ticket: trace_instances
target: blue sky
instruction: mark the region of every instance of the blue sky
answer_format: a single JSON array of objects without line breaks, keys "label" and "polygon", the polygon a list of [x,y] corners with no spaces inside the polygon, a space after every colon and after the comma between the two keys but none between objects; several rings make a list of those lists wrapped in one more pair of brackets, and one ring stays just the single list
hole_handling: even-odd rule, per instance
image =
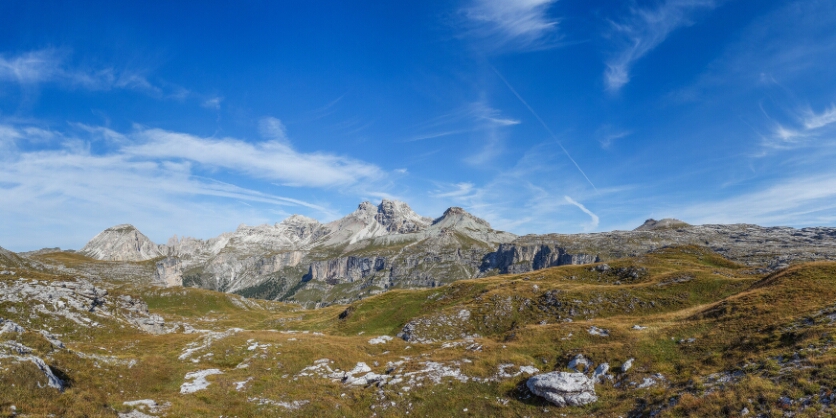
[{"label": "blue sky", "polygon": [[466,0],[442,2],[284,2],[250,1],[193,6],[184,2],[0,2],[0,246],[21,252],[51,245],[77,249],[104,227],[130,222],[159,243],[174,234],[208,238],[242,224],[275,223],[296,212],[327,222],[352,211],[362,200],[401,199],[426,216],[439,216],[448,206],[460,206],[490,221],[494,227],[519,234],[556,232],[567,233],[631,229],[649,218],[677,217],[691,223],[751,223],[795,226],[836,225],[836,3],[831,1],[709,0],[599,1],[559,0]]}]

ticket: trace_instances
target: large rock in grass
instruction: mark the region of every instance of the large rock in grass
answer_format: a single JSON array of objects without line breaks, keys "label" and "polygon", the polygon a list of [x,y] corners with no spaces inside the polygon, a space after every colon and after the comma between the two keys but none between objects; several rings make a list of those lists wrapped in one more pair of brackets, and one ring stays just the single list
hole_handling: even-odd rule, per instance
[{"label": "large rock in grass", "polygon": [[529,378],[526,384],[529,390],[533,393],[560,407],[571,406],[582,406],[599,400],[595,393],[594,385],[594,381],[582,373],[550,372]]}]

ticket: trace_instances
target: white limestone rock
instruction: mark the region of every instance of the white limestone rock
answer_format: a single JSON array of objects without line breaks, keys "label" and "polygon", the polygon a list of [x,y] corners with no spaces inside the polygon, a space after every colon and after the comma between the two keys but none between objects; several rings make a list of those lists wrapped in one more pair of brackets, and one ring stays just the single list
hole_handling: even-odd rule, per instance
[{"label": "white limestone rock", "polygon": [[218,369],[208,369],[187,373],[183,379],[192,380],[191,382],[184,382],[181,386],[180,394],[184,394],[193,393],[200,390],[206,389],[210,383],[206,378],[208,376],[220,374],[224,374]]},{"label": "white limestone rock", "polygon": [[634,361],[634,358],[630,358],[624,362],[621,367],[621,371],[624,372],[626,372],[631,369]]},{"label": "white limestone rock", "polygon": [[588,333],[591,335],[603,337],[609,337],[609,330],[599,328],[595,326],[591,326],[588,330]]},{"label": "white limestone rock", "polygon": [[526,385],[530,391],[536,395],[544,398],[548,401],[559,407],[571,406],[582,406],[599,400],[595,393],[594,381],[582,373],[551,372],[531,377],[527,380]]},{"label": "white limestone rock", "polygon": [[596,383],[603,383],[606,381],[612,381],[613,377],[608,374],[610,367],[608,363],[601,363],[593,372],[592,380]]},{"label": "white limestone rock", "polygon": [[576,371],[577,372],[584,373],[591,367],[592,363],[582,354],[577,354],[568,364],[568,368]]},{"label": "white limestone rock", "polygon": [[11,321],[0,318],[0,334],[7,333],[21,333],[25,331],[25,329],[19,325]]},{"label": "white limestone rock", "polygon": [[393,337],[384,335],[385,336],[381,336],[373,338],[368,341],[369,344],[375,345],[380,344],[384,344],[388,342],[393,340]]}]

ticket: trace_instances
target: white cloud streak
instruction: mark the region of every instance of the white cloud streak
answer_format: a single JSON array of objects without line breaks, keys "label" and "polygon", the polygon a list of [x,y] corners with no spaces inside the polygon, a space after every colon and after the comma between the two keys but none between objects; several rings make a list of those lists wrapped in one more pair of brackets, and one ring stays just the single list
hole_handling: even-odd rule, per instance
[{"label": "white cloud streak", "polygon": [[591,220],[591,229],[597,228],[599,224],[599,217],[588,209],[582,204],[576,201],[568,196],[564,196],[564,199],[569,203],[577,207],[586,214],[590,216]]},{"label": "white cloud streak", "polygon": [[662,43],[672,31],[683,26],[692,25],[691,16],[694,12],[714,8],[716,3],[714,0],[667,0],[654,9],[647,8],[631,7],[629,16],[620,22],[611,22],[613,32],[611,36],[622,43],[622,50],[608,61],[605,73],[605,83],[609,91],[618,91],[631,80],[630,71],[634,63]]},{"label": "white cloud streak", "polygon": [[209,109],[219,110],[221,107],[221,103],[224,99],[221,97],[212,97],[203,101],[201,104],[202,107]]},{"label": "white cloud streak", "polygon": [[772,125],[771,136],[764,137],[762,145],[769,148],[782,149],[811,145],[811,139],[820,138],[828,134],[835,134],[834,129],[836,122],[836,104],[831,106],[820,113],[816,113],[808,106],[794,112],[788,112],[792,115],[788,118],[791,122],[781,123],[776,121],[762,108],[764,114]]},{"label": "white cloud streak", "polygon": [[286,140],[276,139],[254,143],[247,142],[233,138],[203,138],[185,133],[173,132],[157,129],[144,129],[130,135],[140,143],[122,148],[121,152],[130,157],[176,161],[184,160],[199,164],[211,169],[223,169],[245,174],[254,178],[275,181],[287,186],[322,187],[346,186],[355,184],[363,180],[376,180],[384,174],[377,166],[346,157],[323,153],[301,153],[293,149]]},{"label": "white cloud streak", "polygon": [[831,124],[836,123],[836,105],[831,105],[830,109],[826,109],[821,113],[816,113],[809,109],[805,112],[805,116],[803,120],[803,124],[806,129],[811,130],[821,128]]},{"label": "white cloud streak", "polygon": [[270,140],[278,141],[285,144],[289,144],[289,140],[287,134],[287,130],[284,124],[279,119],[272,117],[264,117],[259,122],[259,131],[263,138]]},{"label": "white cloud streak", "polygon": [[548,16],[548,8],[554,4],[556,0],[473,0],[460,11],[466,20],[465,24],[466,30],[465,35],[483,41],[481,44],[484,48],[492,50],[523,50],[541,47],[548,45],[549,37],[553,38],[559,21]]},{"label": "white cloud streak", "polygon": [[[234,138],[205,138],[183,133],[141,128],[124,134],[100,127],[72,124],[69,133],[48,131],[34,126],[0,124],[0,202],[0,212],[5,220],[0,227],[0,237],[4,237],[4,246],[20,249],[37,248],[35,243],[78,247],[91,236],[63,236],[55,231],[77,234],[85,229],[89,233],[116,223],[145,223],[158,241],[166,234],[176,231],[192,232],[202,237],[211,236],[245,221],[261,223],[272,220],[264,215],[277,207],[292,207],[296,211],[333,218],[334,212],[324,206],[259,190],[238,186],[207,177],[224,178],[228,175],[253,184],[260,179],[275,181],[284,186],[349,189],[375,185],[383,173],[377,166],[345,157],[322,153],[305,153],[294,150],[290,145],[273,140],[251,144]],[[109,141],[106,152],[92,150],[91,142]],[[48,144],[41,143],[43,135],[52,135]],[[26,237],[18,237],[21,231],[27,231]],[[61,235],[60,239],[48,237],[56,234]],[[37,150],[29,151],[37,143]]]},{"label": "white cloud streak", "polygon": [[162,90],[149,82],[142,73],[124,70],[120,71],[110,67],[87,70],[71,69],[67,64],[68,53],[54,49],[46,49],[38,51],[33,51],[10,57],[0,55],[0,81],[16,82],[22,85],[31,85],[45,83],[60,83],[71,87],[92,90],[109,90],[114,88],[135,90],[158,95],[162,94]]}]

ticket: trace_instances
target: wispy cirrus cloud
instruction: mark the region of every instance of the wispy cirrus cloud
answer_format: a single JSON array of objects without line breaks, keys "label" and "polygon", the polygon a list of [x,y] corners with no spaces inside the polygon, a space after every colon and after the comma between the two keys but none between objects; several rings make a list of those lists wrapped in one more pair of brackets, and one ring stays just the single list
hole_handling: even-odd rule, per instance
[{"label": "wispy cirrus cloud", "polygon": [[667,38],[669,34],[678,28],[693,24],[692,15],[696,12],[713,9],[717,2],[713,0],[667,0],[653,8],[631,7],[629,15],[620,21],[611,21],[612,30],[609,36],[621,44],[620,49],[606,64],[607,68],[604,75],[607,89],[611,91],[618,91],[631,80],[630,72],[633,64],[659,45]]},{"label": "wispy cirrus cloud", "polygon": [[560,38],[556,31],[559,20],[548,15],[548,10],[557,0],[472,0],[459,11],[464,18],[464,36],[478,40],[480,45],[485,49],[493,51],[518,51],[544,47]]},{"label": "wispy cirrus cloud", "polygon": [[594,135],[597,139],[603,149],[609,149],[614,142],[620,139],[630,136],[633,132],[629,130],[618,129],[609,125],[604,125],[596,131]]},{"label": "wispy cirrus cloud", "polygon": [[832,104],[831,106],[820,113],[817,113],[809,108],[804,111],[803,125],[805,129],[812,130],[822,128],[834,123],[836,123],[836,104]]},{"label": "wispy cirrus cloud", "polygon": [[762,225],[826,225],[836,221],[836,177],[835,172],[812,175],[799,175],[783,179],[765,187],[725,199],[701,203],[677,210],[676,214],[693,223],[756,223]]},{"label": "wispy cirrus cloud", "polygon": [[[327,219],[337,216],[327,203],[315,203],[270,192],[272,182],[290,192],[286,187],[317,189],[340,188],[340,193],[374,195],[374,187],[386,188],[383,171],[375,165],[343,156],[325,153],[306,153],[295,150],[285,136],[283,142],[276,137],[253,143],[234,138],[210,138],[153,128],[137,127],[131,132],[117,132],[105,127],[72,124],[64,131],[48,130],[38,126],[15,123],[0,123],[0,165],[0,210],[7,221],[0,229],[0,236],[8,237],[25,227],[42,242],[78,246],[90,236],[50,240],[46,225],[78,232],[76,225],[89,225],[88,233],[115,223],[145,223],[158,240],[174,231],[188,232],[205,237],[227,230],[242,222],[268,222],[272,212],[300,212]],[[31,250],[25,239],[3,245]],[[279,119],[268,119],[274,126],[281,126]],[[22,225],[38,219],[39,225]],[[103,140],[107,146],[91,146]]]},{"label": "wispy cirrus cloud", "polygon": [[221,107],[221,103],[224,99],[221,97],[215,96],[207,99],[202,102],[201,105],[203,107],[209,109],[219,110]]},{"label": "wispy cirrus cloud", "polygon": [[94,90],[126,89],[140,91],[156,95],[164,95],[163,90],[149,82],[142,72],[126,70],[118,70],[112,67],[107,67],[92,69],[71,68],[68,62],[70,53],[66,51],[55,49],[44,49],[11,56],[0,55],[0,81],[15,82],[24,85],[33,85],[47,83],[58,83],[73,88],[78,88]]},{"label": "wispy cirrus cloud", "polygon": [[[500,172],[483,182],[469,181],[449,183],[435,183],[435,189],[427,195],[440,206],[461,206],[472,213],[489,221],[494,228],[522,234],[529,233],[577,232],[597,229],[600,222],[597,214],[580,209],[581,202],[594,204],[599,199],[612,193],[609,189],[594,193],[578,181],[578,177],[565,175],[566,171],[574,168],[551,143],[543,143],[529,149],[513,166]],[[573,197],[571,202],[566,198],[570,193]]]},{"label": "wispy cirrus cloud", "polygon": [[508,128],[521,123],[518,119],[511,118],[503,115],[501,111],[491,106],[488,101],[483,99],[466,105],[454,111],[440,116],[418,126],[418,132],[404,142],[410,142],[435,139],[449,136],[469,134],[476,143],[478,150],[465,158],[465,162],[472,165],[480,165],[490,161],[502,152],[504,139]]},{"label": "wispy cirrus cloud", "polygon": [[788,149],[813,145],[828,145],[815,143],[815,139],[830,139],[829,144],[836,140],[836,104],[819,112],[814,111],[808,104],[792,110],[783,110],[780,118],[770,115],[761,105],[761,110],[769,122],[768,134],[762,135],[761,145],[768,148],[777,149]]},{"label": "wispy cirrus cloud", "polygon": [[326,187],[349,186],[364,181],[375,181],[383,176],[382,170],[375,165],[350,158],[326,153],[302,153],[295,150],[290,144],[279,127],[283,127],[278,119],[267,119],[268,129],[279,130],[271,134],[277,135],[265,141],[253,143],[234,138],[205,138],[185,133],[168,131],[154,128],[146,129],[142,128],[130,135],[137,143],[121,148],[120,152],[130,157],[170,161],[187,161],[212,169],[228,170],[244,174],[251,177],[277,182],[285,186],[302,187]]}]

